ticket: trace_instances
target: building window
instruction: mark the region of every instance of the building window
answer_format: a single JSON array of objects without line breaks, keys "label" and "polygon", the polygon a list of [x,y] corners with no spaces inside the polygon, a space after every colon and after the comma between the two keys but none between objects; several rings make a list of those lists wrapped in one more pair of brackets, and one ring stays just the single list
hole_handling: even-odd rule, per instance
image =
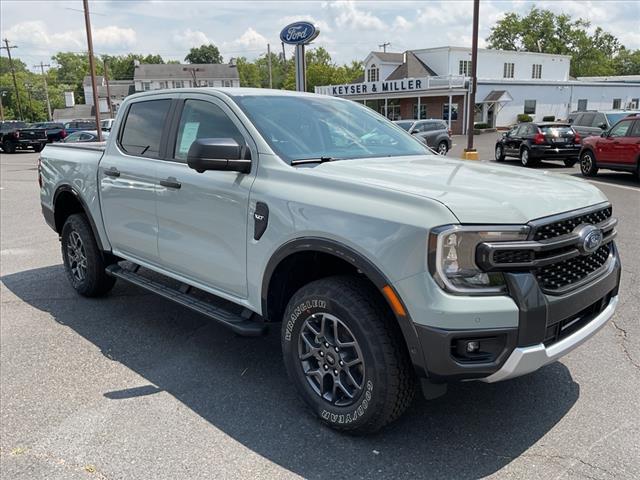
[{"label": "building window", "polygon": [[[451,106],[451,119],[452,121],[456,121],[458,117],[458,104],[456,103],[452,103]],[[445,103],[443,106],[442,115],[442,119],[448,121],[449,117],[449,104]]]},{"label": "building window", "polygon": [[459,63],[459,74],[461,75],[470,76],[471,74],[471,61],[467,60],[460,60]]},{"label": "building window", "polygon": [[524,103],[524,114],[529,114],[529,115],[537,113],[536,112],[536,100],[525,100]]},{"label": "building window", "polygon": [[585,111],[587,110],[587,106],[588,100],[586,99],[579,99],[578,102],[577,110],[580,111]]},{"label": "building window", "polygon": [[613,105],[612,107],[615,111],[616,110],[621,108],[621,99],[613,99]]},{"label": "building window", "polygon": [[542,64],[533,64],[532,67],[532,79],[539,79],[541,78],[542,70]]},{"label": "building window", "polygon": [[375,82],[379,81],[379,70],[376,66],[375,64],[372,64],[370,68],[368,69],[367,74],[367,81],[370,82]]},{"label": "building window", "polygon": [[427,105],[423,104],[420,105],[420,111],[418,114],[418,107],[417,103],[413,103],[413,119],[426,119],[427,117]]},{"label": "building window", "polygon": [[224,80],[223,82],[223,86],[226,87],[230,87],[232,86],[232,82],[229,80]]},{"label": "building window", "polygon": [[178,80],[174,81],[174,88],[184,88],[184,81],[182,80]]},{"label": "building window", "polygon": [[209,87],[213,87],[215,86],[215,82],[212,80],[207,80],[207,86]]},{"label": "building window", "polygon": [[168,84],[167,83],[166,81],[160,81],[159,84],[159,88],[162,89],[166,89]]},{"label": "building window", "polygon": [[151,83],[149,82],[142,82],[143,91],[147,91],[151,90]]},{"label": "building window", "polygon": [[[639,109],[640,107],[640,98],[634,98],[632,100],[629,108],[632,109]],[[639,127],[640,129],[640,122],[636,122]]]},{"label": "building window", "polygon": [[514,78],[514,63],[504,63],[503,72],[503,78]]}]

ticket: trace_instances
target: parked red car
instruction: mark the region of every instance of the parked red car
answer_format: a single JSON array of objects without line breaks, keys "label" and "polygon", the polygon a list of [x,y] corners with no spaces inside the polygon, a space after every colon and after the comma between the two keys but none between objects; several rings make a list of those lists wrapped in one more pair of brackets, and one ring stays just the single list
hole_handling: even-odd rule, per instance
[{"label": "parked red car", "polygon": [[586,137],[583,141],[583,146],[580,153],[580,166],[582,174],[586,176],[595,176],[600,168],[621,171],[630,171],[640,180],[640,114],[635,113],[625,117],[599,136]]}]

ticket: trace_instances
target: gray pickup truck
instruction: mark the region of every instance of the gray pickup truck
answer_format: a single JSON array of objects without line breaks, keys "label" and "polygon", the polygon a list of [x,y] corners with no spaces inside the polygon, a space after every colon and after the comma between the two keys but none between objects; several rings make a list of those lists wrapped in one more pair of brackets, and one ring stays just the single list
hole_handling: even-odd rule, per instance
[{"label": "gray pickup truck", "polygon": [[47,223],[59,234],[67,278],[81,296],[105,295],[119,279],[156,293],[218,321],[240,335],[262,335],[269,324],[280,324],[284,365],[293,384],[318,418],[335,429],[360,433],[373,432],[403,414],[419,386],[428,399],[445,393],[448,383],[461,380],[500,381],[526,374],[560,358],[596,333],[612,317],[618,301],[620,262],[614,241],[616,221],[606,197],[593,185],[572,177],[441,157],[397,126],[357,102],[315,95],[269,90],[200,88],[148,92],[129,96],[121,106],[107,144],[46,146],[39,163],[42,210]]}]

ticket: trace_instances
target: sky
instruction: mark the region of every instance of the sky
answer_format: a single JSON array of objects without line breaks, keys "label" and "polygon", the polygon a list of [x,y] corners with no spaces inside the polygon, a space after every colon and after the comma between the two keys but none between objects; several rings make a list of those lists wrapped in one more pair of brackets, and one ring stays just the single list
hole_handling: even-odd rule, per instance
[{"label": "sky", "polygon": [[[371,50],[380,50],[378,45],[390,41],[388,51],[401,52],[406,50],[442,46],[471,46],[472,15],[473,5],[471,0],[379,1],[245,1],[235,0],[217,1],[106,0],[90,2],[94,49],[97,54],[153,53],[162,55],[163,59],[183,60],[191,47],[211,42],[219,47],[224,59],[242,56],[252,59],[266,52],[268,42],[275,51],[281,50],[279,31],[287,24],[297,20],[312,21],[322,31],[313,44],[326,48],[338,64],[363,59]],[[23,60],[30,68],[41,61],[49,62],[51,56],[58,51],[84,52],[87,48],[81,0],[47,1],[25,0],[1,0],[0,5],[0,37],[19,47],[11,51],[14,56]],[[508,12],[525,13],[534,5],[588,20],[616,36],[629,49],[640,49],[640,0],[535,0],[480,0],[480,47],[484,46],[491,27]]]}]

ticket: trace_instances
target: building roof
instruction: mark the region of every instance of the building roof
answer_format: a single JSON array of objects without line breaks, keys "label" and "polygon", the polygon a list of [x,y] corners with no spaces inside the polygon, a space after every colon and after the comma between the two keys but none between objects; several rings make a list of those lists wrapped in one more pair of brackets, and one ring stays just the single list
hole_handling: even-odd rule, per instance
[{"label": "building roof", "polygon": [[611,82],[634,83],[640,83],[640,75],[625,75],[621,76],[597,76],[577,77],[577,80],[583,81],[598,82]]},{"label": "building roof", "polygon": [[54,109],[53,116],[53,120],[66,120],[84,118],[92,117],[96,113],[92,105],[80,104],[72,107],[67,107],[58,109]]},{"label": "building roof", "polygon": [[368,58],[371,56],[375,56],[379,60],[382,62],[393,63],[402,63],[404,60],[404,53],[384,52],[377,52],[373,51],[369,53]]},{"label": "building roof", "polygon": [[511,96],[507,91],[503,90],[492,90],[487,95],[482,101],[477,103],[486,103],[507,102],[513,100]]},{"label": "building roof", "polygon": [[134,80],[178,79],[189,80],[193,78],[190,70],[183,70],[188,69],[197,68],[196,75],[199,78],[206,78],[235,79],[239,78],[238,69],[230,64],[141,64],[135,67],[134,74]]},{"label": "building roof", "polygon": [[437,74],[411,51],[406,51],[406,61],[395,69],[385,80],[397,80],[407,78],[418,78],[430,76],[437,76]]}]

